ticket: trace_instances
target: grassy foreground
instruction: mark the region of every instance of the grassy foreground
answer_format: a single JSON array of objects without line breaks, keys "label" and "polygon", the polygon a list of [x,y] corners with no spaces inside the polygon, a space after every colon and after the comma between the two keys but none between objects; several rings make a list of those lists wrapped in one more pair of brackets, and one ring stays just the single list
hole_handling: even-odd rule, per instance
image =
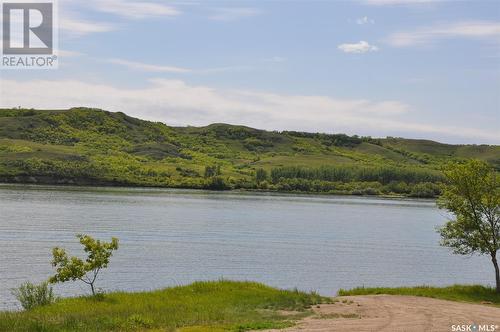
[{"label": "grassy foreground", "polygon": [[[248,282],[216,281],[218,282],[198,282],[190,285],[171,288],[152,292],[128,293],[119,292],[107,294],[101,298],[83,297],[62,299],[51,305],[22,312],[0,312],[0,331],[156,331],[209,332],[232,331],[246,331],[252,329],[280,328],[293,325],[293,320],[308,315],[307,309],[312,305],[328,300],[313,293],[279,290],[256,283]],[[298,311],[297,315],[287,316],[280,315],[276,310],[289,310]]]},{"label": "grassy foreground", "polygon": [[399,295],[421,296],[456,301],[478,303],[490,302],[496,306],[500,306],[500,294],[496,293],[494,288],[477,285],[455,285],[447,287],[437,287],[423,286],[411,287],[389,288],[367,288],[361,287],[348,290],[339,289],[338,296],[363,295],[374,295],[378,294]]}]

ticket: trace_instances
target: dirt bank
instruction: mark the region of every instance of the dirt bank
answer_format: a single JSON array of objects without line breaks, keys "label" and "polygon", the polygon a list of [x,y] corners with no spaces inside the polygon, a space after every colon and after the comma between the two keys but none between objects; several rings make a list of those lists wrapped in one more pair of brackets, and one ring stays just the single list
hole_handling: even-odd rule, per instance
[{"label": "dirt bank", "polygon": [[[403,331],[407,332],[426,331],[454,331],[453,327],[455,324],[455,331],[460,331],[456,325],[465,325],[471,329],[462,331],[500,331],[500,308],[487,305],[471,304],[420,297],[406,296],[376,295],[372,296],[355,296],[339,297],[337,303],[324,305],[314,308],[315,314],[299,322],[295,327],[280,331],[290,332],[301,331],[322,332],[345,331],[367,332],[376,331]],[[473,329],[476,324],[478,329]]]}]

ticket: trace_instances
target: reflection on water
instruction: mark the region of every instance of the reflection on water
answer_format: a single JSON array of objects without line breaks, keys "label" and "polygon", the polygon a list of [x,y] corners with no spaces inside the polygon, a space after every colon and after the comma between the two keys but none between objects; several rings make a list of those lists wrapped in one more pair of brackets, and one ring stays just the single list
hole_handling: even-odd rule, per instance
[{"label": "reflection on water", "polygon": [[[81,253],[79,245],[74,237],[75,233],[87,233],[103,239],[119,237],[121,247],[112,259],[109,269],[103,272],[97,286],[107,290],[146,290],[187,283],[198,280],[223,278],[260,281],[277,287],[319,291],[323,295],[334,295],[338,289],[359,286],[389,286],[422,284],[441,285],[456,283],[478,283],[491,284],[493,273],[485,257],[464,258],[452,255],[447,249],[439,247],[435,227],[446,221],[446,214],[436,208],[433,201],[417,200],[393,200],[372,198],[234,193],[217,193],[198,191],[133,188],[93,188],[1,185],[0,193],[0,309],[13,309],[16,304],[9,291],[24,281],[41,281],[51,275],[51,247],[58,246],[69,248],[71,253]],[[69,283],[55,288],[59,295],[72,295],[89,291],[83,285]]]}]

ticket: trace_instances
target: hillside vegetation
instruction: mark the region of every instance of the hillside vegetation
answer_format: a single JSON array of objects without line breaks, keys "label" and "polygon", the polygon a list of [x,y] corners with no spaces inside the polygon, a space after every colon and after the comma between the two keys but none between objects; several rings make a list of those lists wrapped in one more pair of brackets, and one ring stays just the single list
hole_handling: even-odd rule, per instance
[{"label": "hillside vegetation", "polygon": [[94,185],[115,185],[210,189],[218,190],[237,189],[313,192],[346,194],[371,194],[402,195],[418,197],[433,197],[439,194],[439,184],[443,179],[440,169],[446,162],[469,158],[485,159],[500,171],[500,146],[474,145],[449,145],[431,141],[396,138],[377,139],[354,136],[296,132],[272,132],[224,124],[215,124],[204,127],[171,127],[164,124],[140,120],[121,113],[113,113],[96,109],[75,108],[64,110],[0,109],[0,182]]}]

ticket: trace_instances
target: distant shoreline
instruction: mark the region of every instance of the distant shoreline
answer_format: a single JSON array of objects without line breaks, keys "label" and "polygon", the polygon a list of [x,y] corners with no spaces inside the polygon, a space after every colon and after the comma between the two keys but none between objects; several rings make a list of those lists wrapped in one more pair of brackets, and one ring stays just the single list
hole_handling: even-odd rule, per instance
[{"label": "distant shoreline", "polygon": [[245,189],[241,188],[235,189],[217,190],[213,190],[201,188],[179,187],[153,186],[127,184],[107,183],[94,183],[90,184],[84,183],[36,182],[10,182],[0,178],[0,189],[4,186],[13,186],[17,185],[22,186],[29,186],[38,187],[51,186],[63,188],[76,188],[109,189],[113,188],[122,189],[140,189],[151,190],[155,189],[162,190],[181,190],[197,192],[205,192],[214,194],[219,193],[237,193],[260,194],[289,195],[296,195],[320,197],[331,197],[335,196],[344,197],[353,197],[368,198],[389,199],[407,200],[418,201],[436,201],[437,198],[431,198],[411,197],[403,195],[388,195],[384,194],[364,195],[355,194],[343,192],[327,193],[323,192],[303,191],[283,191],[256,189]]}]

